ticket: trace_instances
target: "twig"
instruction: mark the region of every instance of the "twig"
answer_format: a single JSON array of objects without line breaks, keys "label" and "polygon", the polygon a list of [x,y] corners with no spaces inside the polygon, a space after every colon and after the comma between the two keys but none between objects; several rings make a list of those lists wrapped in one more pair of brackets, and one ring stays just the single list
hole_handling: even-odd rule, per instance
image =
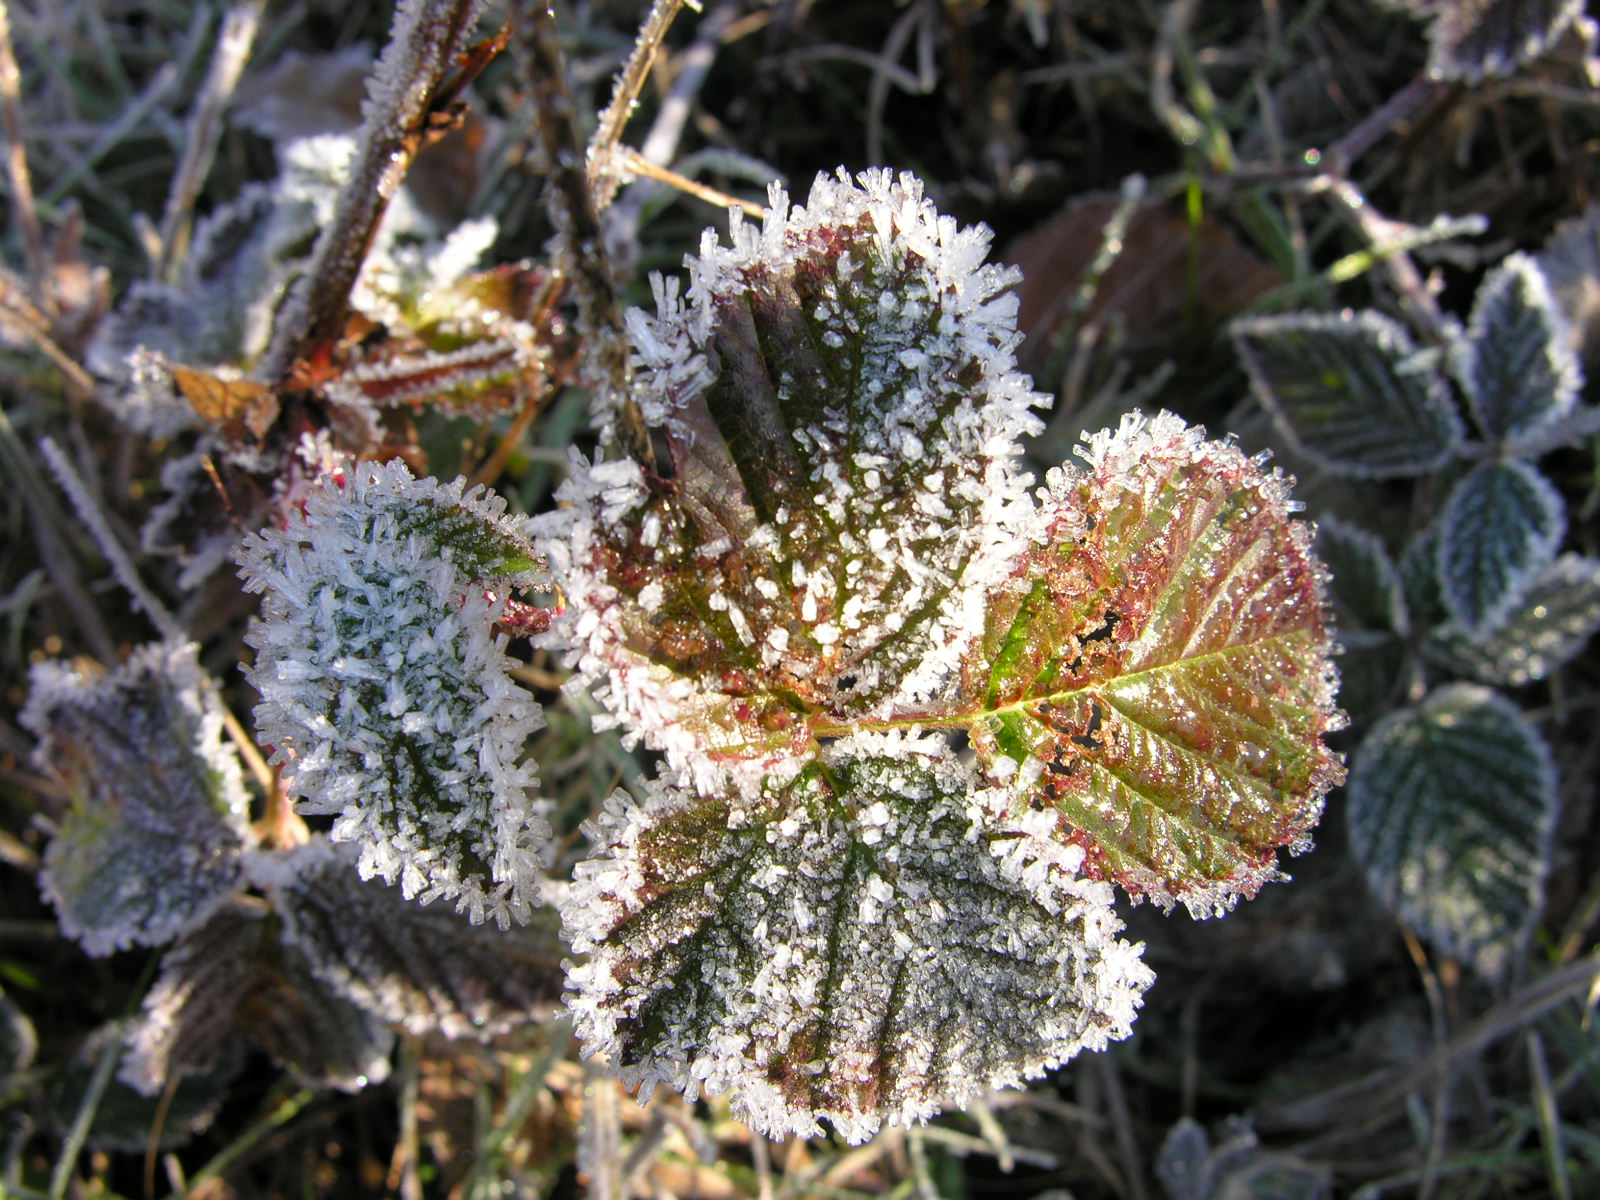
[{"label": "twig", "polygon": [[88,373],[54,340],[47,315],[33,304],[8,273],[0,271],[0,319],[34,345],[65,377],[69,398],[75,401],[87,400],[94,393],[94,382]]},{"label": "twig", "polygon": [[543,0],[512,0],[511,21],[522,89],[536,106],[536,129],[547,168],[552,195],[551,218],[556,230],[556,267],[573,280],[579,311],[579,330],[584,346],[584,379],[594,389],[602,417],[616,417],[602,432],[617,439],[623,450],[647,471],[654,471],[654,456],[646,423],[630,392],[631,371],[621,309],[585,164],[585,154],[553,17]]},{"label": "twig", "polygon": [[1101,1053],[1093,1059],[1105,1090],[1106,1102],[1119,1155],[1122,1161],[1126,1187],[1131,1200],[1146,1200],[1147,1195],[1143,1173],[1143,1160],[1115,1062],[1109,1053]]},{"label": "twig", "polygon": [[1323,168],[1340,176],[1346,175],[1357,160],[1382,138],[1396,129],[1424,104],[1442,91],[1447,86],[1424,76],[1414,80],[1327,148],[1322,157]]},{"label": "twig", "polygon": [[[621,142],[621,136],[671,23],[685,4],[685,0],[655,0],[643,24],[629,59],[615,80],[611,101],[600,115],[586,155],[589,188],[592,193],[596,212],[603,211],[615,197],[621,181],[615,162],[615,153]],[[693,2],[692,6],[698,11],[700,5]]]},{"label": "twig", "polygon": [[159,233],[160,253],[151,273],[156,280],[170,277],[196,200],[213,163],[222,130],[222,116],[235,89],[254,42],[265,0],[242,0],[225,16],[209,70],[188,125],[184,154],[173,179]]},{"label": "twig", "polygon": [[[1448,1124],[1449,1088],[1451,1072],[1447,1063],[1441,1061],[1434,1075],[1433,1100],[1430,1116],[1429,1139],[1422,1182],[1418,1192],[1419,1200],[1429,1200],[1437,1183],[1437,1171],[1444,1154],[1445,1131]],[[1420,942],[1409,928],[1402,924],[1401,931],[1406,945],[1421,978],[1429,1010],[1436,1055],[1447,1043],[1447,1022],[1444,1002],[1438,979]]]},{"label": "twig", "polygon": [[396,11],[390,38],[369,80],[357,150],[332,219],[317,238],[305,278],[288,300],[258,374],[265,382],[282,383],[306,348],[338,336],[352,289],[363,266],[382,216],[429,133],[428,125],[449,74],[465,47],[479,10],[480,0],[402,0]]},{"label": "twig", "polygon": [[47,269],[47,260],[42,231],[38,218],[23,138],[20,102],[20,72],[15,58],[10,30],[8,4],[0,0],[0,120],[7,143],[7,170],[10,186],[13,216],[26,259],[31,291],[35,298],[42,299]]},{"label": "twig", "polygon": [[630,173],[664,183],[710,204],[723,208],[738,208],[748,215],[759,220],[764,216],[766,210],[763,206],[732,196],[688,178],[674,171],[650,162],[635,151],[628,150],[623,153],[623,162]]}]

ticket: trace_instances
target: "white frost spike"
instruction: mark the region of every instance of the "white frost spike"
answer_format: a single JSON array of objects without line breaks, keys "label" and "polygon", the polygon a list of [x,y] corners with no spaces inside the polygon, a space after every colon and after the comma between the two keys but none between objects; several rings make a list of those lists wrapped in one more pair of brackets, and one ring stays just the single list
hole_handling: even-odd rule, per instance
[{"label": "white frost spike", "polygon": [[508,674],[515,665],[492,630],[505,605],[504,588],[531,584],[539,567],[500,498],[429,479],[415,480],[399,462],[353,465],[312,489],[304,516],[246,539],[237,554],[248,589],[266,593],[261,618],[246,639],[260,651],[250,677],[262,695],[256,723],[307,812],[339,814],[331,836],[361,844],[360,872],[399,882],[406,897],[452,899],[472,920],[525,921],[536,899],[547,827],[535,798],[536,767],[524,758],[525,741],[544,724],[541,708]]},{"label": "white frost spike", "polygon": [[1071,849],[990,821],[1005,803],[976,789],[972,773],[939,738],[859,733],[840,740],[786,784],[772,785],[756,802],[697,796],[670,772],[654,784],[641,807],[614,801],[589,830],[602,856],[580,866],[561,908],[574,949],[592,956],[570,970],[571,1004],[588,1053],[607,1053],[629,1083],[734,1092],[736,1112],[768,1136],[818,1135],[825,1120],[852,1143],[865,1140],[884,1123],[917,1122],[993,1087],[1017,1085],[1078,1053],[1126,1036],[1151,973],[1140,959],[1141,948],[1119,940],[1110,885],[1079,878]]}]

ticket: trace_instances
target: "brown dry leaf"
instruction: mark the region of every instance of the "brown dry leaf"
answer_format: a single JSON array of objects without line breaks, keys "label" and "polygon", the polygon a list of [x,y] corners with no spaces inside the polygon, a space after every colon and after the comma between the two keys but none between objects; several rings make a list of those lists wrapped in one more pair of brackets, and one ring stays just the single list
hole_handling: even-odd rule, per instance
[{"label": "brown dry leaf", "polygon": [[[1226,227],[1207,217],[1196,226],[1169,204],[1143,206],[1133,217],[1124,236],[1122,251],[1105,273],[1082,319],[1086,323],[1114,319],[1123,327],[1128,349],[1166,345],[1186,335],[1211,331],[1285,280],[1277,271],[1260,260]],[[1038,374],[1071,324],[1073,306],[1087,270],[1101,248],[1104,228],[1120,203],[1115,195],[1098,195],[1082,198],[1008,247],[1004,257],[1021,268],[1019,324],[1026,336],[1021,354],[1024,366]],[[1186,327],[1186,306],[1192,306],[1192,326]]]},{"label": "brown dry leaf", "polygon": [[259,442],[281,412],[278,400],[272,389],[253,381],[224,379],[206,372],[175,364],[171,369],[174,383],[202,419],[219,428],[236,444],[241,441],[243,432],[248,431]]}]

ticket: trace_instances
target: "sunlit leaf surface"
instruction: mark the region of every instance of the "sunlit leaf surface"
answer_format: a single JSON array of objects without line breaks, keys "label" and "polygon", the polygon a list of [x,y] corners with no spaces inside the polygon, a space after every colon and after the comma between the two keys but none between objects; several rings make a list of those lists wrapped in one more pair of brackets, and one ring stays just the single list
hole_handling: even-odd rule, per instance
[{"label": "sunlit leaf surface", "polygon": [[987,630],[969,660],[963,687],[982,718],[977,750],[991,772],[1004,777],[1021,771],[1028,800],[1060,811],[1063,837],[1086,847],[1091,869],[1165,905],[1181,899],[1199,915],[1222,909],[1274,877],[1277,848],[1301,848],[1342,768],[1320,739],[1339,722],[1319,574],[1306,526],[1290,518],[1286,483],[1229,445],[1204,441],[1200,433],[1166,415],[1094,437],[1085,451],[1086,470],[1054,473],[1035,541],[1009,583],[992,597]]}]

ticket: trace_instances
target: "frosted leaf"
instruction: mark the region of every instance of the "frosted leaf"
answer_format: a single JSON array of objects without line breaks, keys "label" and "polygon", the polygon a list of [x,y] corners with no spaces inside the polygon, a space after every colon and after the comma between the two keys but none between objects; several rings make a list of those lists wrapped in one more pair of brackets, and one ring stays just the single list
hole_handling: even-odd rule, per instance
[{"label": "frosted leaf", "polygon": [[204,920],[238,881],[240,855],[247,844],[247,799],[236,752],[223,740],[223,714],[197,661],[194,645],[159,643],[139,648],[119,670],[94,676],[53,661],[32,668],[30,697],[20,719],[41,738],[35,761],[67,787],[70,806],[44,856],[41,887],[58,914],[63,931],[96,955],[170,940]]},{"label": "frosted leaf", "polygon": [[1421,474],[1448,463],[1464,434],[1441,374],[1422,355],[1402,326],[1377,312],[1346,312],[1338,315],[1294,314],[1237,321],[1233,326],[1234,339],[1257,394],[1286,437],[1309,458],[1328,469],[1356,477],[1391,477]]},{"label": "frosted leaf", "polygon": [[1214,1147],[1200,1124],[1186,1116],[1170,1129],[1162,1144],[1153,1170],[1170,1200],[1328,1200],[1333,1195],[1330,1169],[1283,1153],[1263,1149],[1247,1118],[1231,1118],[1222,1124],[1220,1141]]},{"label": "frosted leaf", "polygon": [[1518,603],[1532,578],[1549,564],[1565,532],[1565,509],[1559,492],[1533,466],[1517,460],[1481,463],[1455,484],[1440,515],[1436,550],[1444,607],[1465,630],[1478,635],[1501,622]]},{"label": "frosted leaf", "polygon": [[571,970],[572,1006],[588,1052],[606,1052],[628,1081],[716,1092],[733,1089],[735,1112],[768,1136],[817,1135],[824,1120],[851,1142],[863,1141],[882,1124],[918,1121],[993,1087],[1014,1085],[1088,1049],[1125,1036],[1150,975],[1136,947],[1120,941],[1109,886],[1077,877],[1077,855],[1026,833],[990,825],[996,807],[942,742],[896,734],[859,734],[841,740],[751,803],[719,795],[701,797],[670,773],[653,784],[642,807],[619,797],[589,830],[601,856],[580,866],[562,910],[575,950],[591,954]]},{"label": "frosted leaf", "polygon": [[320,982],[303,956],[282,941],[264,906],[237,898],[180,941],[163,959],[162,971],[128,1037],[128,1053],[118,1073],[126,1083],[147,1095],[158,1094],[172,1075],[206,1070],[239,1038],[248,1039],[311,1084],[354,1090],[387,1077],[393,1037],[380,1018],[349,1001],[341,992]]},{"label": "frosted leaf", "polygon": [[1333,517],[1319,520],[1316,549],[1332,575],[1334,593],[1341,607],[1368,629],[1393,631],[1404,635],[1408,631],[1409,621],[1398,568],[1377,536]]},{"label": "frosted leaf", "polygon": [[423,907],[403,899],[395,888],[357,878],[352,856],[320,839],[283,854],[252,856],[247,867],[255,884],[265,890],[282,922],[285,942],[303,955],[321,983],[356,1005],[416,1035],[437,1031],[448,1037],[490,1037],[537,1018],[538,1010],[549,1010],[562,993],[561,948],[551,920],[542,927],[503,931],[491,925],[474,925],[442,906]]},{"label": "frosted leaf", "polygon": [[1594,362],[1596,346],[1600,344],[1600,203],[1591,202],[1581,213],[1559,224],[1538,256],[1538,266],[1563,317],[1562,323],[1567,332],[1567,346],[1585,361]]},{"label": "frosted leaf", "polygon": [[1469,961],[1489,977],[1501,976],[1522,951],[1540,910],[1557,807],[1556,774],[1546,742],[1511,701],[1488,688],[1462,682],[1435,689],[1419,705],[1394,712],[1375,725],[1356,754],[1349,785],[1350,844],[1374,891],[1404,920],[1450,956]]},{"label": "frosted leaf", "polygon": [[976,749],[988,770],[1005,778],[1021,765],[1019,795],[1060,812],[1060,837],[1086,848],[1088,870],[1165,905],[1182,899],[1197,916],[1219,911],[1276,877],[1275,850],[1301,850],[1343,768],[1321,738],[1344,721],[1334,706],[1335,678],[1322,605],[1322,578],[1305,523],[1290,518],[1287,481],[1226,443],[1215,443],[1169,414],[1128,417],[1118,431],[1099,434],[1082,450],[1086,468],[1053,472],[1032,544],[1009,580],[991,596],[986,630],[964,669],[963,696],[977,708]]},{"label": "frosted leaf", "polygon": [[680,765],[707,755],[760,760],[803,750],[807,714],[841,717],[881,711],[927,694],[949,673],[979,620],[973,600],[1014,551],[1015,513],[1026,510],[1026,477],[1017,470],[1017,439],[1040,428],[1030,409],[1043,400],[1015,370],[1014,272],[984,262],[990,235],[937,215],[915,178],[875,172],[817,179],[804,207],[792,207],[780,188],[760,229],[735,221],[730,248],[707,233],[699,257],[688,259],[688,289],[657,279],[657,314],[630,313],[638,407],[661,430],[671,452],[672,476],[648,479],[622,463],[580,464],[562,497],[572,506],[543,524],[575,608],[579,666],[621,718]]},{"label": "frosted leaf", "polygon": [[1519,601],[1499,624],[1474,637],[1452,623],[1432,631],[1423,652],[1435,662],[1485,683],[1516,687],[1545,678],[1575,657],[1600,627],[1600,561],[1570,553],[1559,558],[1528,584]]},{"label": "frosted leaf", "polygon": [[1428,31],[1429,49],[1428,74],[1435,79],[1478,81],[1487,75],[1505,75],[1541,56],[1584,16],[1584,0],[1387,0],[1391,4],[1420,16],[1434,17]]},{"label": "frosted leaf", "polygon": [[474,920],[525,921],[537,896],[547,825],[533,793],[537,769],[525,756],[526,738],[543,725],[542,709],[508,674],[515,665],[493,625],[504,611],[506,589],[529,585],[537,575],[537,558],[500,498],[427,479],[417,480],[398,461],[385,466],[363,462],[318,483],[286,528],[248,536],[236,556],[248,589],[265,593],[261,618],[245,639],[259,651],[250,678],[263,697],[255,712],[258,728],[307,813],[337,813],[333,839],[360,843],[360,873],[399,883],[406,897],[451,899]]},{"label": "frosted leaf", "polygon": [[1517,445],[1571,414],[1582,387],[1582,373],[1575,351],[1570,345],[1566,325],[1537,259],[1521,253],[1511,255],[1480,285],[1456,370],[1473,416],[1487,437]]}]

